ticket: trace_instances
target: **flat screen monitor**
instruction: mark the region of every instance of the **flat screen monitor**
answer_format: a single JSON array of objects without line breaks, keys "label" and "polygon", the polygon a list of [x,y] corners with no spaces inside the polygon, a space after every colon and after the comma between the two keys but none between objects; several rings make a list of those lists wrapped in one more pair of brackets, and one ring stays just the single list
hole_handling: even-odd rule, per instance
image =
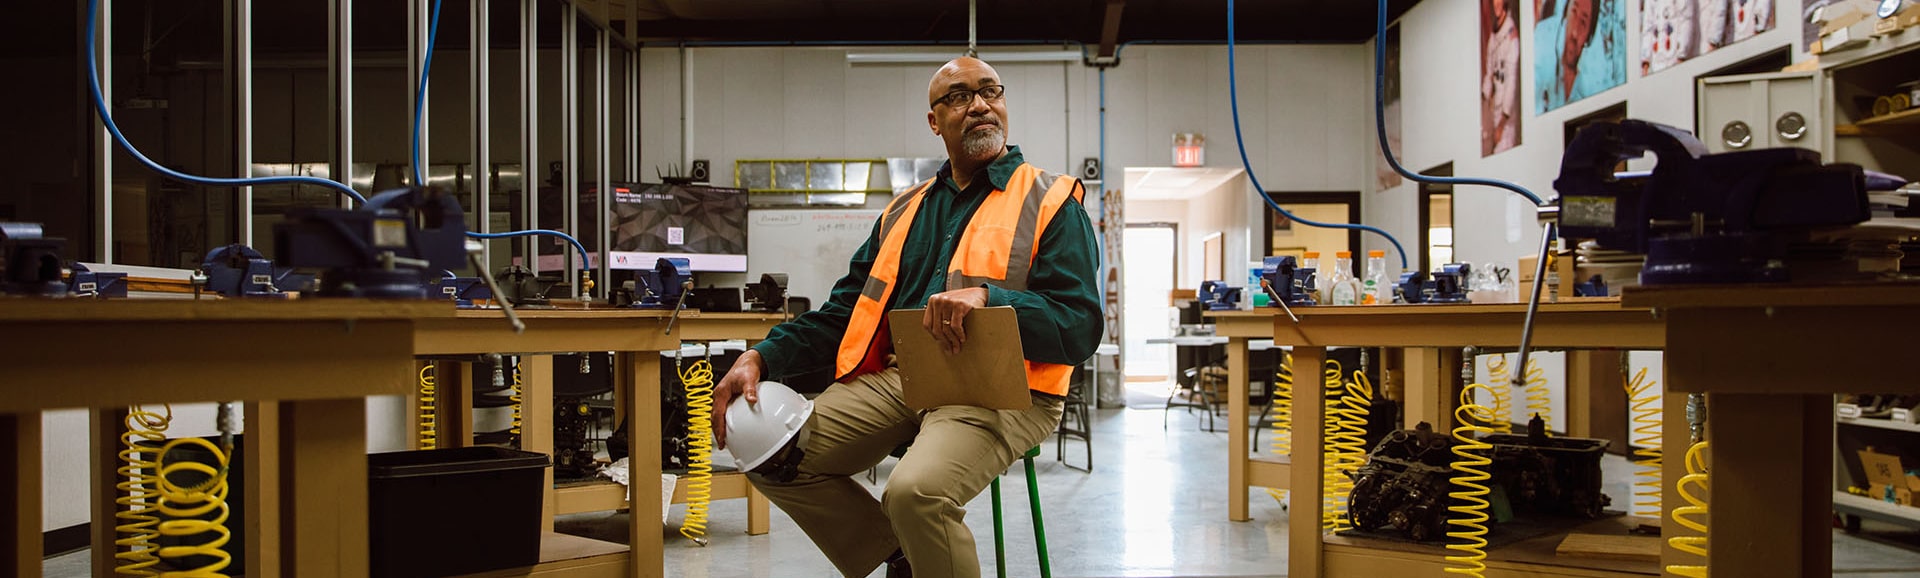
[{"label": "flat screen monitor", "polygon": [[608,257],[610,267],[616,269],[652,269],[660,257],[688,257],[694,271],[747,272],[747,190],[693,184],[615,183],[611,219],[613,243]]}]

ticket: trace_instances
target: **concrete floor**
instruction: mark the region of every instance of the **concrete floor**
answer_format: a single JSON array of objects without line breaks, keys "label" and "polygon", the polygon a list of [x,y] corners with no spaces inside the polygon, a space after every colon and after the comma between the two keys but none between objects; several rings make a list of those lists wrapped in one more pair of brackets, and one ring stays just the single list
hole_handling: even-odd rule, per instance
[{"label": "concrete floor", "polygon": [[[1054,575],[1062,577],[1157,576],[1284,576],[1286,571],[1286,510],[1258,489],[1252,498],[1252,522],[1226,522],[1224,487],[1227,434],[1197,431],[1201,416],[1176,408],[1162,431],[1162,411],[1135,403],[1135,409],[1099,410],[1095,415],[1095,470],[1090,474],[1061,465],[1049,440],[1037,461]],[[746,536],[745,501],[732,500],[713,503],[708,526],[709,546],[700,547],[676,533],[685,507],[674,507],[666,537],[666,575],[689,578],[764,577],[833,577],[837,573],[789,519],[775,508],[770,535]],[[1920,578],[1920,531],[1870,523],[1857,537],[1834,531],[1835,575],[1851,578]],[[1025,498],[1026,482],[1017,464],[1002,480],[1009,529],[1008,562],[1009,576],[1037,576],[1034,541]],[[624,540],[624,514],[591,514],[564,517],[560,529],[597,538]],[[968,523],[981,546],[982,565],[991,576],[993,565],[990,503],[985,493],[969,505]],[[1629,463],[1609,457],[1607,489],[1617,509],[1628,503]],[[87,577],[85,551],[50,558],[45,576]],[[1070,443],[1065,451],[1074,464],[1084,464],[1082,445]],[[1135,402],[1152,397],[1148,389],[1130,396]],[[893,460],[878,468],[882,484]]]}]

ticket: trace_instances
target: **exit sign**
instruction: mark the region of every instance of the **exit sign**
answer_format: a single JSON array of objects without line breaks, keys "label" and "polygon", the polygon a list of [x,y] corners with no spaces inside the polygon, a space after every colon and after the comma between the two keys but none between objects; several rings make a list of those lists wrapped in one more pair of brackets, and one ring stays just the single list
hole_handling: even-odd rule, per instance
[{"label": "exit sign", "polygon": [[1203,135],[1196,133],[1174,133],[1173,138],[1173,155],[1172,166],[1177,167],[1199,167],[1205,164],[1204,144],[1205,140]]}]

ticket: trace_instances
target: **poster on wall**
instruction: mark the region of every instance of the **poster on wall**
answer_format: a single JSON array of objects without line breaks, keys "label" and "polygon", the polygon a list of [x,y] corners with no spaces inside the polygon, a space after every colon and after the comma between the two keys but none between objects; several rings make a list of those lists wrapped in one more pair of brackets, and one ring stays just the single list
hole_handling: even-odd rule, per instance
[{"label": "poster on wall", "polygon": [[1481,0],[1480,38],[1481,58],[1481,136],[1483,157],[1505,151],[1519,145],[1521,141],[1520,39],[1518,30],[1519,0]]},{"label": "poster on wall", "polygon": [[1534,35],[1536,46],[1534,55],[1536,103],[1536,114],[1544,113],[1626,83],[1626,20],[1623,0],[1534,0],[1537,18]]},{"label": "poster on wall", "polygon": [[[1401,135],[1400,46],[1399,26],[1395,25],[1387,29],[1385,34],[1384,99],[1384,115],[1386,139],[1396,155],[1404,154]],[[1375,191],[1382,191],[1401,184],[1403,179],[1387,162],[1376,138],[1376,182]]]},{"label": "poster on wall", "polygon": [[1773,28],[1775,23],[1773,5],[1774,0],[1641,0],[1641,32],[1640,63],[1643,75],[1658,72],[1690,59],[1702,56],[1724,46],[1747,39]]}]

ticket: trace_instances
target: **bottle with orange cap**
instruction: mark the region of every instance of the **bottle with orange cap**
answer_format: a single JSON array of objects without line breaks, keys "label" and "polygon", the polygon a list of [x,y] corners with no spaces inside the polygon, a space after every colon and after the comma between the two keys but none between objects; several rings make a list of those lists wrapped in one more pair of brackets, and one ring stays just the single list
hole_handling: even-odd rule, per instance
[{"label": "bottle with orange cap", "polygon": [[1325,270],[1320,267],[1320,253],[1316,251],[1303,251],[1299,264],[1299,268],[1312,270],[1311,292],[1313,299],[1316,303],[1325,304],[1329,303],[1327,289],[1328,285],[1324,281],[1325,277],[1321,272]]},{"label": "bottle with orange cap", "polygon": [[1328,302],[1332,305],[1360,305],[1362,285],[1354,274],[1352,266],[1352,253],[1348,251],[1337,251],[1332,274],[1329,279],[1327,292],[1329,297]]},{"label": "bottle with orange cap", "polygon": [[1367,260],[1361,292],[1361,304],[1366,305],[1377,305],[1391,302],[1391,291],[1386,270],[1384,250],[1369,250],[1367,256]]}]

